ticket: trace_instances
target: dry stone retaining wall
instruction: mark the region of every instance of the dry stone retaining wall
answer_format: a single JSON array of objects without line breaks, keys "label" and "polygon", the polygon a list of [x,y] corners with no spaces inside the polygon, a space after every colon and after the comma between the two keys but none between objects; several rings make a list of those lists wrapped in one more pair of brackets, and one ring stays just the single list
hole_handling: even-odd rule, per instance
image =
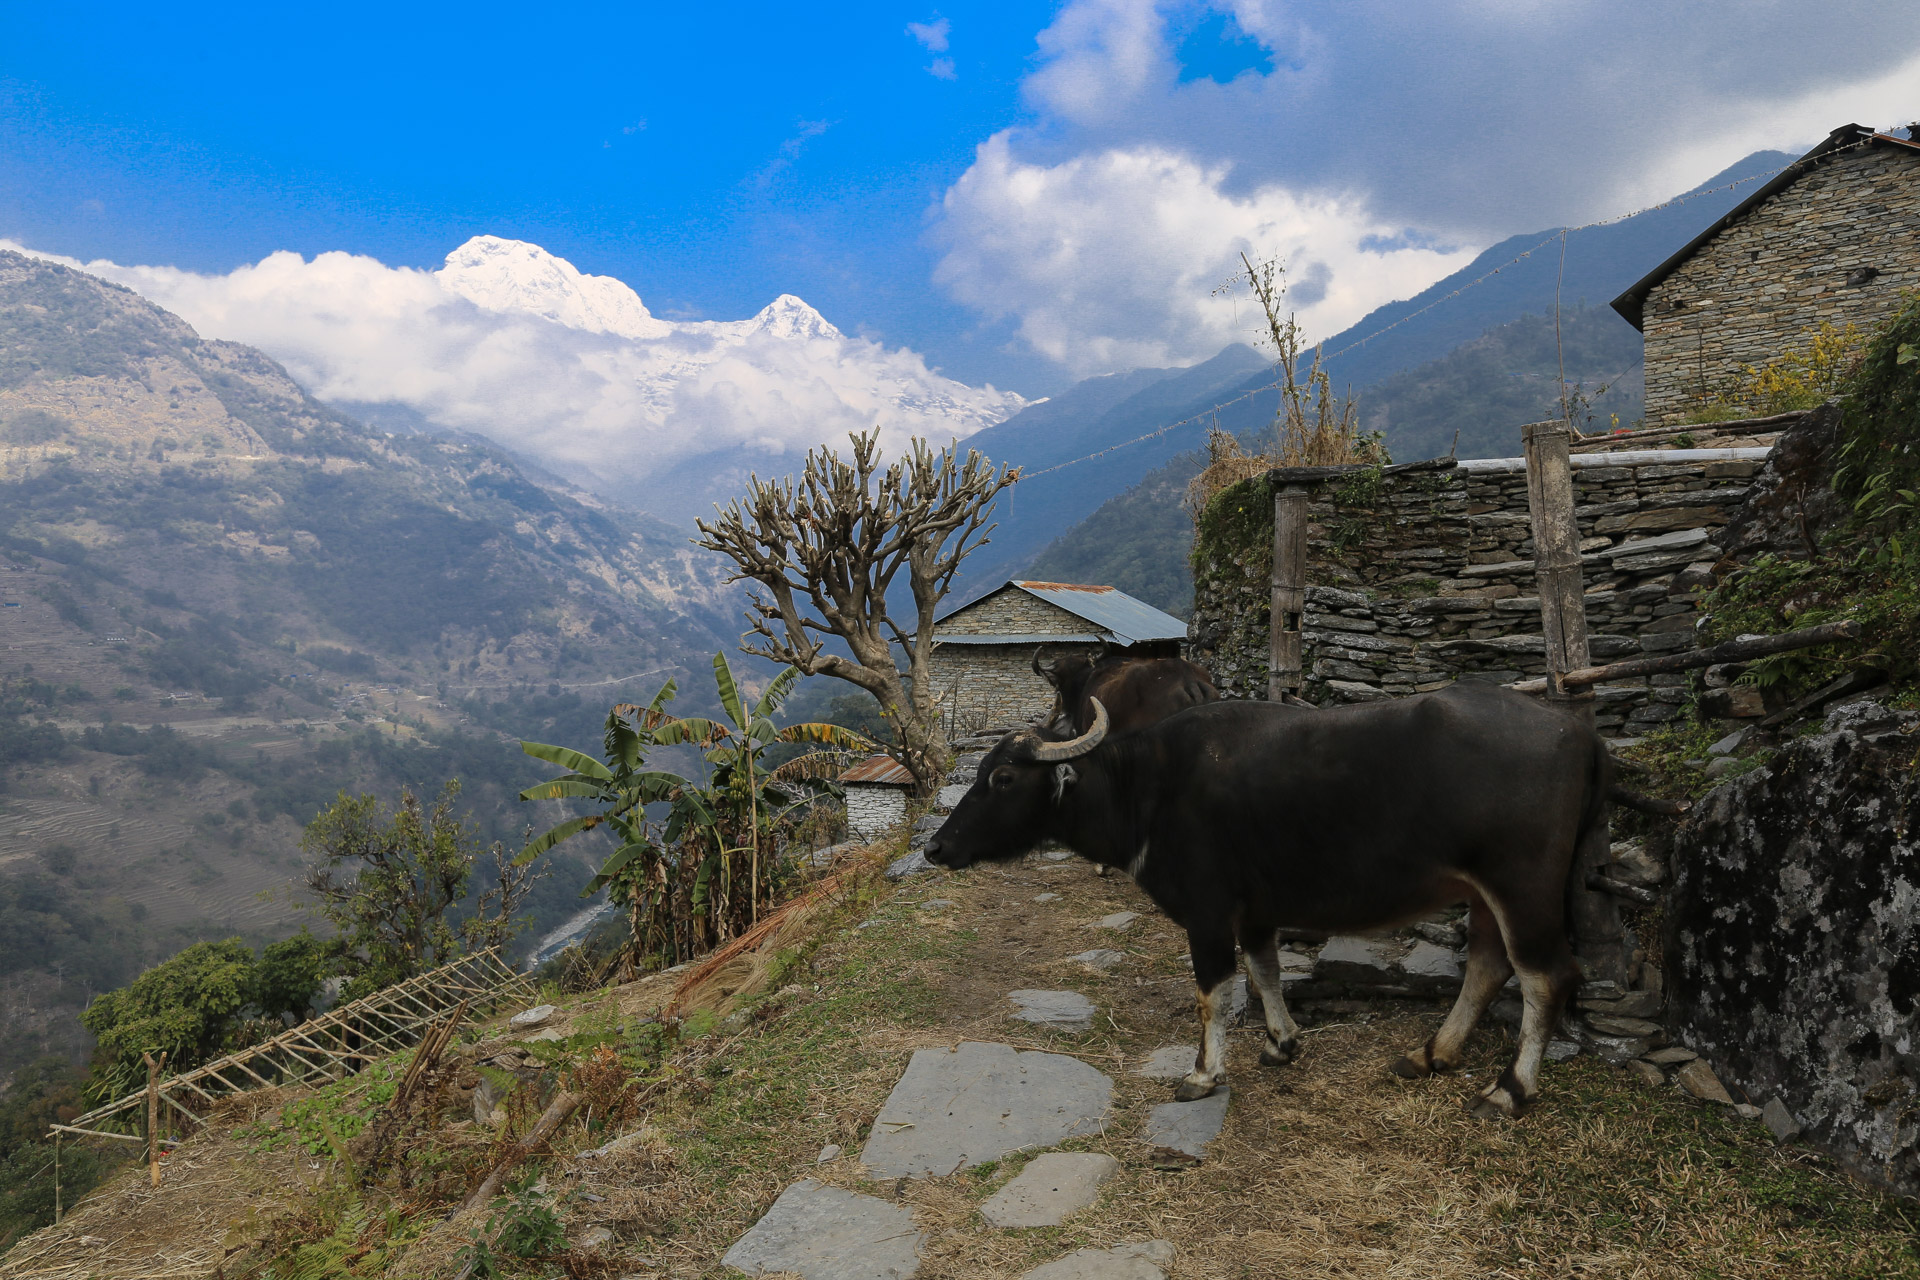
[{"label": "dry stone retaining wall", "polygon": [[[1524,466],[1520,459],[1467,460],[1447,470],[1352,474],[1309,486],[1308,589],[1302,639],[1307,698],[1318,703],[1363,701],[1436,689],[1461,679],[1504,683],[1545,673]],[[1584,561],[1592,658],[1601,662],[1694,646],[1697,595],[1720,553],[1714,537],[1744,500],[1765,449],[1723,449],[1576,455],[1574,485]],[[1272,502],[1267,480],[1258,477],[1223,493],[1210,508],[1196,545],[1195,606],[1188,638],[1192,657],[1210,670],[1224,697],[1266,697]],[[1613,734],[1641,733],[1679,715],[1686,699],[1684,674],[1602,684],[1596,689],[1598,727]]]}]

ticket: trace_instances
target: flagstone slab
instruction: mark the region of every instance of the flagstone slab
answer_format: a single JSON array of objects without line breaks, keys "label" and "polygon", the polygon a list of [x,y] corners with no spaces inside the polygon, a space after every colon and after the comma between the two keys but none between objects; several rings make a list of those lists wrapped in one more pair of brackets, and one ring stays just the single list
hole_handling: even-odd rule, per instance
[{"label": "flagstone slab", "polygon": [[1094,969],[1102,971],[1109,970],[1122,963],[1126,958],[1124,953],[1113,949],[1097,948],[1071,956],[1070,960]]},{"label": "flagstone slab", "polygon": [[788,1272],[808,1280],[908,1280],[916,1274],[925,1238],[908,1208],[805,1178],[786,1189],[769,1210],[725,1255],[722,1263],[752,1276]]},{"label": "flagstone slab", "polygon": [[1060,1225],[1066,1217],[1095,1202],[1100,1187],[1121,1168],[1117,1160],[1105,1154],[1047,1152],[1033,1158],[1020,1173],[981,1205],[982,1218],[991,1226],[1002,1228],[1024,1228]]},{"label": "flagstone slab", "polygon": [[1077,1058],[1036,1051],[1020,1051],[1001,1043],[964,1042],[955,1049],[918,1049],[875,1121],[861,1158],[873,1177],[936,1177],[998,1159],[1017,1150],[1052,1146],[1067,1139],[1101,1132],[1114,1087],[1110,1078]]},{"label": "flagstone slab", "polygon": [[1172,1264],[1176,1252],[1170,1242],[1156,1241],[1123,1245],[1107,1249],[1083,1249],[1024,1273],[1020,1280],[1165,1280],[1164,1267]]},{"label": "flagstone slab", "polygon": [[1009,999],[1016,1006],[1015,1019],[1061,1030],[1081,1031],[1088,1030],[1097,1008],[1087,997],[1078,992],[1029,989],[1021,989],[1009,993]]},{"label": "flagstone slab", "polygon": [[1153,1107],[1142,1139],[1154,1147],[1198,1160],[1205,1159],[1207,1146],[1222,1132],[1231,1090],[1223,1086],[1207,1097],[1193,1102],[1172,1102]]},{"label": "flagstone slab", "polygon": [[1181,1079],[1194,1069],[1198,1051],[1193,1045],[1159,1047],[1134,1073],[1142,1078],[1169,1080]]}]

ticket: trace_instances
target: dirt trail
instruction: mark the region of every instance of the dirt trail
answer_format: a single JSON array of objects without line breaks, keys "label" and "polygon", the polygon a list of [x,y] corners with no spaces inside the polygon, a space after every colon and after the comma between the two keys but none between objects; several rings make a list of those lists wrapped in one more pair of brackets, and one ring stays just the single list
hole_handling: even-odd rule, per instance
[{"label": "dirt trail", "polygon": [[[984,1226],[975,1209],[1026,1162],[1016,1156],[992,1168],[883,1188],[910,1206],[929,1238],[919,1277],[1013,1276],[1082,1247],[1162,1238],[1178,1247],[1172,1277],[1339,1277],[1920,1275],[1913,1234],[1889,1203],[1860,1192],[1809,1153],[1774,1148],[1760,1126],[1584,1057],[1548,1068],[1542,1107],[1520,1123],[1493,1124],[1468,1117],[1462,1105],[1512,1051],[1504,1030],[1482,1028],[1462,1076],[1411,1082],[1390,1075],[1386,1064],[1431,1033],[1443,1009],[1402,1003],[1309,1023],[1303,1060],[1277,1071],[1256,1064],[1261,1032],[1250,1022],[1231,1034],[1232,1097],[1225,1129],[1202,1164],[1171,1167],[1138,1137],[1149,1109],[1170,1099],[1172,1084],[1133,1074],[1155,1048],[1196,1042],[1185,937],[1125,877],[1096,878],[1086,862],[1027,861],[917,877],[815,963],[818,970],[896,955],[895,985],[925,984],[927,998],[906,1015],[861,1026],[861,1052],[817,1066],[803,1135],[734,1184],[734,1219],[675,1242],[685,1253],[672,1274],[709,1275],[713,1259],[793,1180],[809,1176],[872,1195],[876,1185],[857,1168],[859,1144],[911,1048],[982,1039],[1073,1054],[1109,1074],[1116,1088],[1105,1134],[1066,1147],[1107,1152],[1124,1166],[1093,1206],[1059,1227],[1007,1232]],[[1098,1006],[1092,1029],[1080,1035],[1043,1031],[1013,1019],[1007,992],[1030,986],[1080,991]],[[1104,974],[1068,959],[1095,946],[1125,951],[1127,959]],[[1115,910],[1141,913],[1124,934],[1087,926]],[[839,1160],[816,1166],[815,1154],[826,1141],[846,1148]]]},{"label": "dirt trail", "polygon": [[[649,1092],[645,1115],[620,1126],[636,1145],[619,1158],[573,1159],[615,1135],[572,1128],[555,1139],[543,1181],[596,1274],[711,1278],[727,1275],[719,1260],[790,1186],[806,1177],[905,1207],[925,1239],[916,1280],[1011,1279],[1080,1249],[1162,1239],[1176,1249],[1165,1272],[1176,1280],[1509,1277],[1920,1277],[1914,1208],[1861,1191],[1811,1152],[1774,1146],[1760,1125],[1585,1057],[1548,1067],[1540,1108],[1517,1124],[1473,1120],[1461,1105],[1511,1051],[1504,1030],[1481,1029],[1462,1077],[1400,1081],[1385,1066],[1438,1023],[1439,1006],[1389,1005],[1307,1022],[1304,1057],[1285,1069],[1258,1067],[1259,1030],[1242,1025],[1230,1035],[1231,1098],[1224,1130],[1199,1163],[1172,1160],[1140,1139],[1148,1111],[1171,1098],[1172,1083],[1135,1074],[1155,1049],[1195,1042],[1185,938],[1125,878],[1097,879],[1085,862],[1035,859],[889,884],[842,920],[811,954],[789,954],[775,993],[753,1001],[686,1046]],[[985,1224],[978,1207],[1026,1165],[1030,1152],[941,1178],[874,1180],[859,1162],[873,1122],[916,1048],[947,1047],[979,1039],[1076,1056],[1114,1081],[1104,1130],[1062,1148],[1109,1153],[1122,1166],[1092,1205],[1058,1226],[1005,1231]],[[317,1161],[264,1161],[217,1133],[183,1148],[178,1169],[204,1169],[213,1194],[115,1181],[88,1203],[87,1215],[129,1214],[126,1246],[79,1222],[103,1243],[92,1257],[55,1253],[45,1273],[0,1264],[0,1276],[198,1275],[308,1202],[294,1182],[322,1175]],[[673,979],[659,976],[571,1001],[538,1035],[634,1034],[669,994]],[[437,1203],[404,1210],[418,1229],[383,1274],[453,1277],[456,1251],[479,1221]],[[1026,987],[1079,991],[1097,1007],[1090,1030],[1056,1033],[1014,1020],[1008,992]],[[1069,958],[1096,947],[1125,953],[1107,973]],[[1088,926],[1117,910],[1140,913],[1123,933]]]}]

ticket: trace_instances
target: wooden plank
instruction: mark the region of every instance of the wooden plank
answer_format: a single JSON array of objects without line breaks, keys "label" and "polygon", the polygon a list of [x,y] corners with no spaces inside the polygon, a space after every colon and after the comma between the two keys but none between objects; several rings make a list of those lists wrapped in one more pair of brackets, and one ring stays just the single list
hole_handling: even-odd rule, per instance
[{"label": "wooden plank", "polygon": [[[1374,469],[1371,464],[1335,464],[1337,465],[1281,467],[1270,470],[1267,474],[1272,484],[1278,487],[1292,484],[1309,483],[1347,476]],[[1451,456],[1385,466],[1378,469],[1382,475],[1392,475],[1415,471],[1450,470],[1457,466],[1457,460]]]},{"label": "wooden plank", "polygon": [[1303,678],[1302,618],[1305,600],[1308,493],[1304,486],[1293,483],[1275,492],[1270,607],[1269,701],[1280,702],[1287,694],[1299,695]]},{"label": "wooden plank", "polygon": [[159,1096],[181,1114],[201,1127],[206,1126],[206,1120],[197,1114],[173,1097],[172,1094],[163,1090]]},{"label": "wooden plank", "polygon": [[[1844,620],[1771,636],[1727,641],[1709,648],[1626,660],[1597,667],[1584,667],[1567,672],[1560,680],[1563,686],[1588,686],[1602,682],[1698,668],[1730,662],[1745,661],[1773,654],[1858,637],[1858,621]],[[1524,693],[1546,692],[1549,684],[1544,679],[1516,682],[1508,687]]]},{"label": "wooden plank", "polygon": [[[1573,430],[1564,420],[1522,426],[1537,582],[1548,671],[1548,701],[1592,729],[1594,696],[1589,686],[1567,686],[1564,676],[1589,665],[1588,632],[1569,449]],[[1627,985],[1627,949],[1617,899],[1589,888],[1586,881],[1610,860],[1610,808],[1602,805],[1601,816],[1576,849],[1570,895],[1575,950],[1587,980],[1609,980]]]}]

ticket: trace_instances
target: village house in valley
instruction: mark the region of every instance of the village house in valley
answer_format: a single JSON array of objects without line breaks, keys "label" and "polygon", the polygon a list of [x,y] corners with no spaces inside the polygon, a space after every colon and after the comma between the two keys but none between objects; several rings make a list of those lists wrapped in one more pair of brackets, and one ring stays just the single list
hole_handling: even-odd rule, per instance
[{"label": "village house in valley", "polygon": [[1017,726],[1044,714],[1053,703],[1053,688],[1032,669],[1036,652],[1043,649],[1049,661],[1076,652],[1095,654],[1104,646],[1147,657],[1178,656],[1187,633],[1186,623],[1110,586],[1014,580],[976,600],[947,610],[937,618],[932,662],[935,691],[945,700],[952,732]]},{"label": "village house in valley", "polygon": [[1760,367],[1791,349],[1803,347],[1823,323],[1866,330],[1892,315],[1904,292],[1920,286],[1920,140],[1852,124],[1842,127],[1710,226],[1617,298],[1612,307],[1643,333],[1648,425],[1681,422],[1746,366]]}]

